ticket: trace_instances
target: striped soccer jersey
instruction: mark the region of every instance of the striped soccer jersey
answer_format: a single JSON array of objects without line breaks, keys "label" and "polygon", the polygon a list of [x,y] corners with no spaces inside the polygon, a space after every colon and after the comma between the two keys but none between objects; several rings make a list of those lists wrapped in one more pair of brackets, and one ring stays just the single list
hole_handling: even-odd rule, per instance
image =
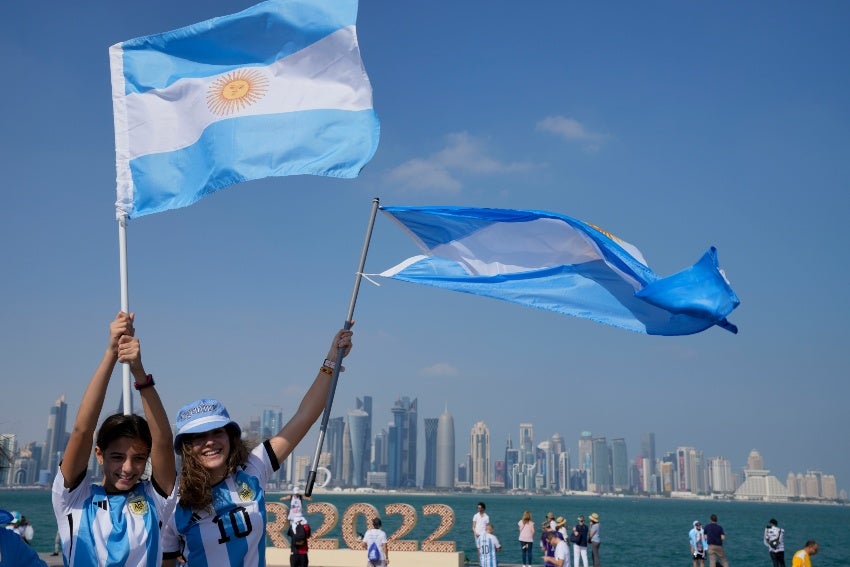
[{"label": "striped soccer jersey", "polygon": [[500,546],[499,540],[492,534],[486,532],[477,538],[476,544],[479,551],[479,559],[481,567],[497,567],[497,551]]},{"label": "striped soccer jersey", "polygon": [[179,533],[184,545],[183,555],[191,567],[220,567],[231,566],[257,567],[265,565],[265,533],[266,519],[264,487],[268,479],[280,466],[267,441],[254,449],[241,470],[212,487],[213,495],[213,510],[191,510],[178,505],[172,517],[172,529],[166,530],[166,538],[163,543],[164,551],[171,552],[180,549],[180,543],[168,535]]},{"label": "striped soccer jersey", "polygon": [[167,496],[150,481],[142,481],[128,492],[107,493],[101,485],[84,482],[70,490],[64,487],[65,480],[60,468],[55,478],[52,491],[52,500],[62,546],[65,565],[71,567],[99,567],[108,566],[155,567],[160,565],[160,530],[161,520],[166,520]]}]

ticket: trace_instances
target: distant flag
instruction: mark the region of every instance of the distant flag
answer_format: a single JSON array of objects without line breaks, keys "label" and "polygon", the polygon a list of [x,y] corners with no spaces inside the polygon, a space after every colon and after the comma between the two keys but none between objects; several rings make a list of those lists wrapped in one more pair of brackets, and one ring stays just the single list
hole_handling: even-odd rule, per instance
[{"label": "distant flag", "polygon": [[356,177],[375,152],[379,137],[379,123],[373,108],[371,86],[361,61],[356,33],[357,0],[268,0],[238,13],[216,18],[169,32],[134,39],[111,46],[110,53],[117,162],[117,216],[131,218],[190,205],[207,194],[239,182],[273,176],[309,174],[348,178]]},{"label": "distant flag", "polygon": [[694,266],[668,277],[660,278],[648,266],[637,248],[596,226],[562,215],[545,211],[444,207],[381,207],[382,211],[409,234],[426,255],[412,257],[378,275],[390,278],[489,297],[587,319],[640,333],[655,335],[683,335],[696,333],[716,325],[737,334],[737,328],[725,319],[740,303],[717,262],[716,250],[712,247]]}]

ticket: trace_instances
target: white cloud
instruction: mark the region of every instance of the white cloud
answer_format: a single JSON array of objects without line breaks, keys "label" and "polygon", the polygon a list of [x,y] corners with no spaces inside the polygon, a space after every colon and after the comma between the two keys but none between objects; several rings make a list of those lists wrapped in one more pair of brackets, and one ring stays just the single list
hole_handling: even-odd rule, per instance
[{"label": "white cloud", "polygon": [[552,133],[561,137],[568,141],[574,141],[582,143],[585,149],[592,151],[599,150],[603,142],[607,140],[610,136],[603,134],[589,131],[581,123],[574,119],[561,116],[551,116],[545,118],[537,123],[536,130]]},{"label": "white cloud", "polygon": [[470,135],[466,132],[447,134],[445,147],[426,158],[415,158],[401,164],[387,173],[387,180],[403,189],[414,190],[439,190],[450,193],[458,193],[463,185],[459,177],[463,175],[488,175],[528,170],[537,166],[528,162],[501,162],[489,155],[483,141]]},{"label": "white cloud", "polygon": [[447,363],[438,363],[428,367],[424,368],[419,371],[419,376],[430,376],[434,377],[453,376],[459,375],[458,369]]}]

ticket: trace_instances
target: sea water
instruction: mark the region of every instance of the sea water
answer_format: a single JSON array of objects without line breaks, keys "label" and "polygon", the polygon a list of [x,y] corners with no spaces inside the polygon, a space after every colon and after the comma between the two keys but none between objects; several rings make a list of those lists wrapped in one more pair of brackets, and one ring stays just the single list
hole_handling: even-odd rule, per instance
[{"label": "sea water", "polygon": [[[340,548],[347,547],[341,536],[341,522],[346,509],[357,503],[369,503],[377,509],[383,520],[383,528],[391,537],[402,525],[402,516],[386,513],[386,505],[397,503],[409,504],[416,513],[416,524],[402,539],[420,542],[435,532],[441,522],[439,516],[423,514],[423,507],[429,504],[445,504],[454,511],[454,526],[440,541],[453,541],[472,563],[477,559],[472,532],[472,519],[478,501],[483,501],[502,546],[499,562],[520,564],[517,523],[525,510],[530,511],[538,529],[547,512],[564,517],[571,526],[579,515],[599,514],[602,539],[600,555],[604,567],[635,565],[691,565],[687,535],[695,519],[707,525],[710,514],[716,514],[727,535],[724,547],[731,566],[771,566],[767,548],[763,542],[764,527],[774,517],[786,532],[786,564],[790,566],[792,553],[803,547],[807,539],[818,540],[820,551],[813,561],[815,567],[850,567],[850,507],[819,504],[775,503],[630,497],[488,495],[484,494],[342,493],[314,493],[310,502],[326,502],[336,507],[339,519],[324,538],[338,538]],[[38,551],[53,552],[56,527],[49,490],[1,490],[0,508],[19,511],[32,522],[35,532],[33,545]],[[288,498],[279,493],[267,493],[267,501],[287,503]],[[307,515],[315,531],[324,521],[322,515]],[[534,565],[542,565],[539,545],[534,544]],[[365,521],[362,516],[357,519],[356,531],[365,531]]]}]

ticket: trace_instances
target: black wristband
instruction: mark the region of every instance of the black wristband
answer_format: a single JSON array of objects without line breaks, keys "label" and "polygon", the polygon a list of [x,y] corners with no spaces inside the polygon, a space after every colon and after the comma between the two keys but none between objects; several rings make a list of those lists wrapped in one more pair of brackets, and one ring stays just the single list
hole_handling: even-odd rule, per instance
[{"label": "black wristband", "polygon": [[141,384],[137,382],[134,382],[134,387],[136,390],[140,390],[156,385],[152,374],[148,374],[146,382]]}]

